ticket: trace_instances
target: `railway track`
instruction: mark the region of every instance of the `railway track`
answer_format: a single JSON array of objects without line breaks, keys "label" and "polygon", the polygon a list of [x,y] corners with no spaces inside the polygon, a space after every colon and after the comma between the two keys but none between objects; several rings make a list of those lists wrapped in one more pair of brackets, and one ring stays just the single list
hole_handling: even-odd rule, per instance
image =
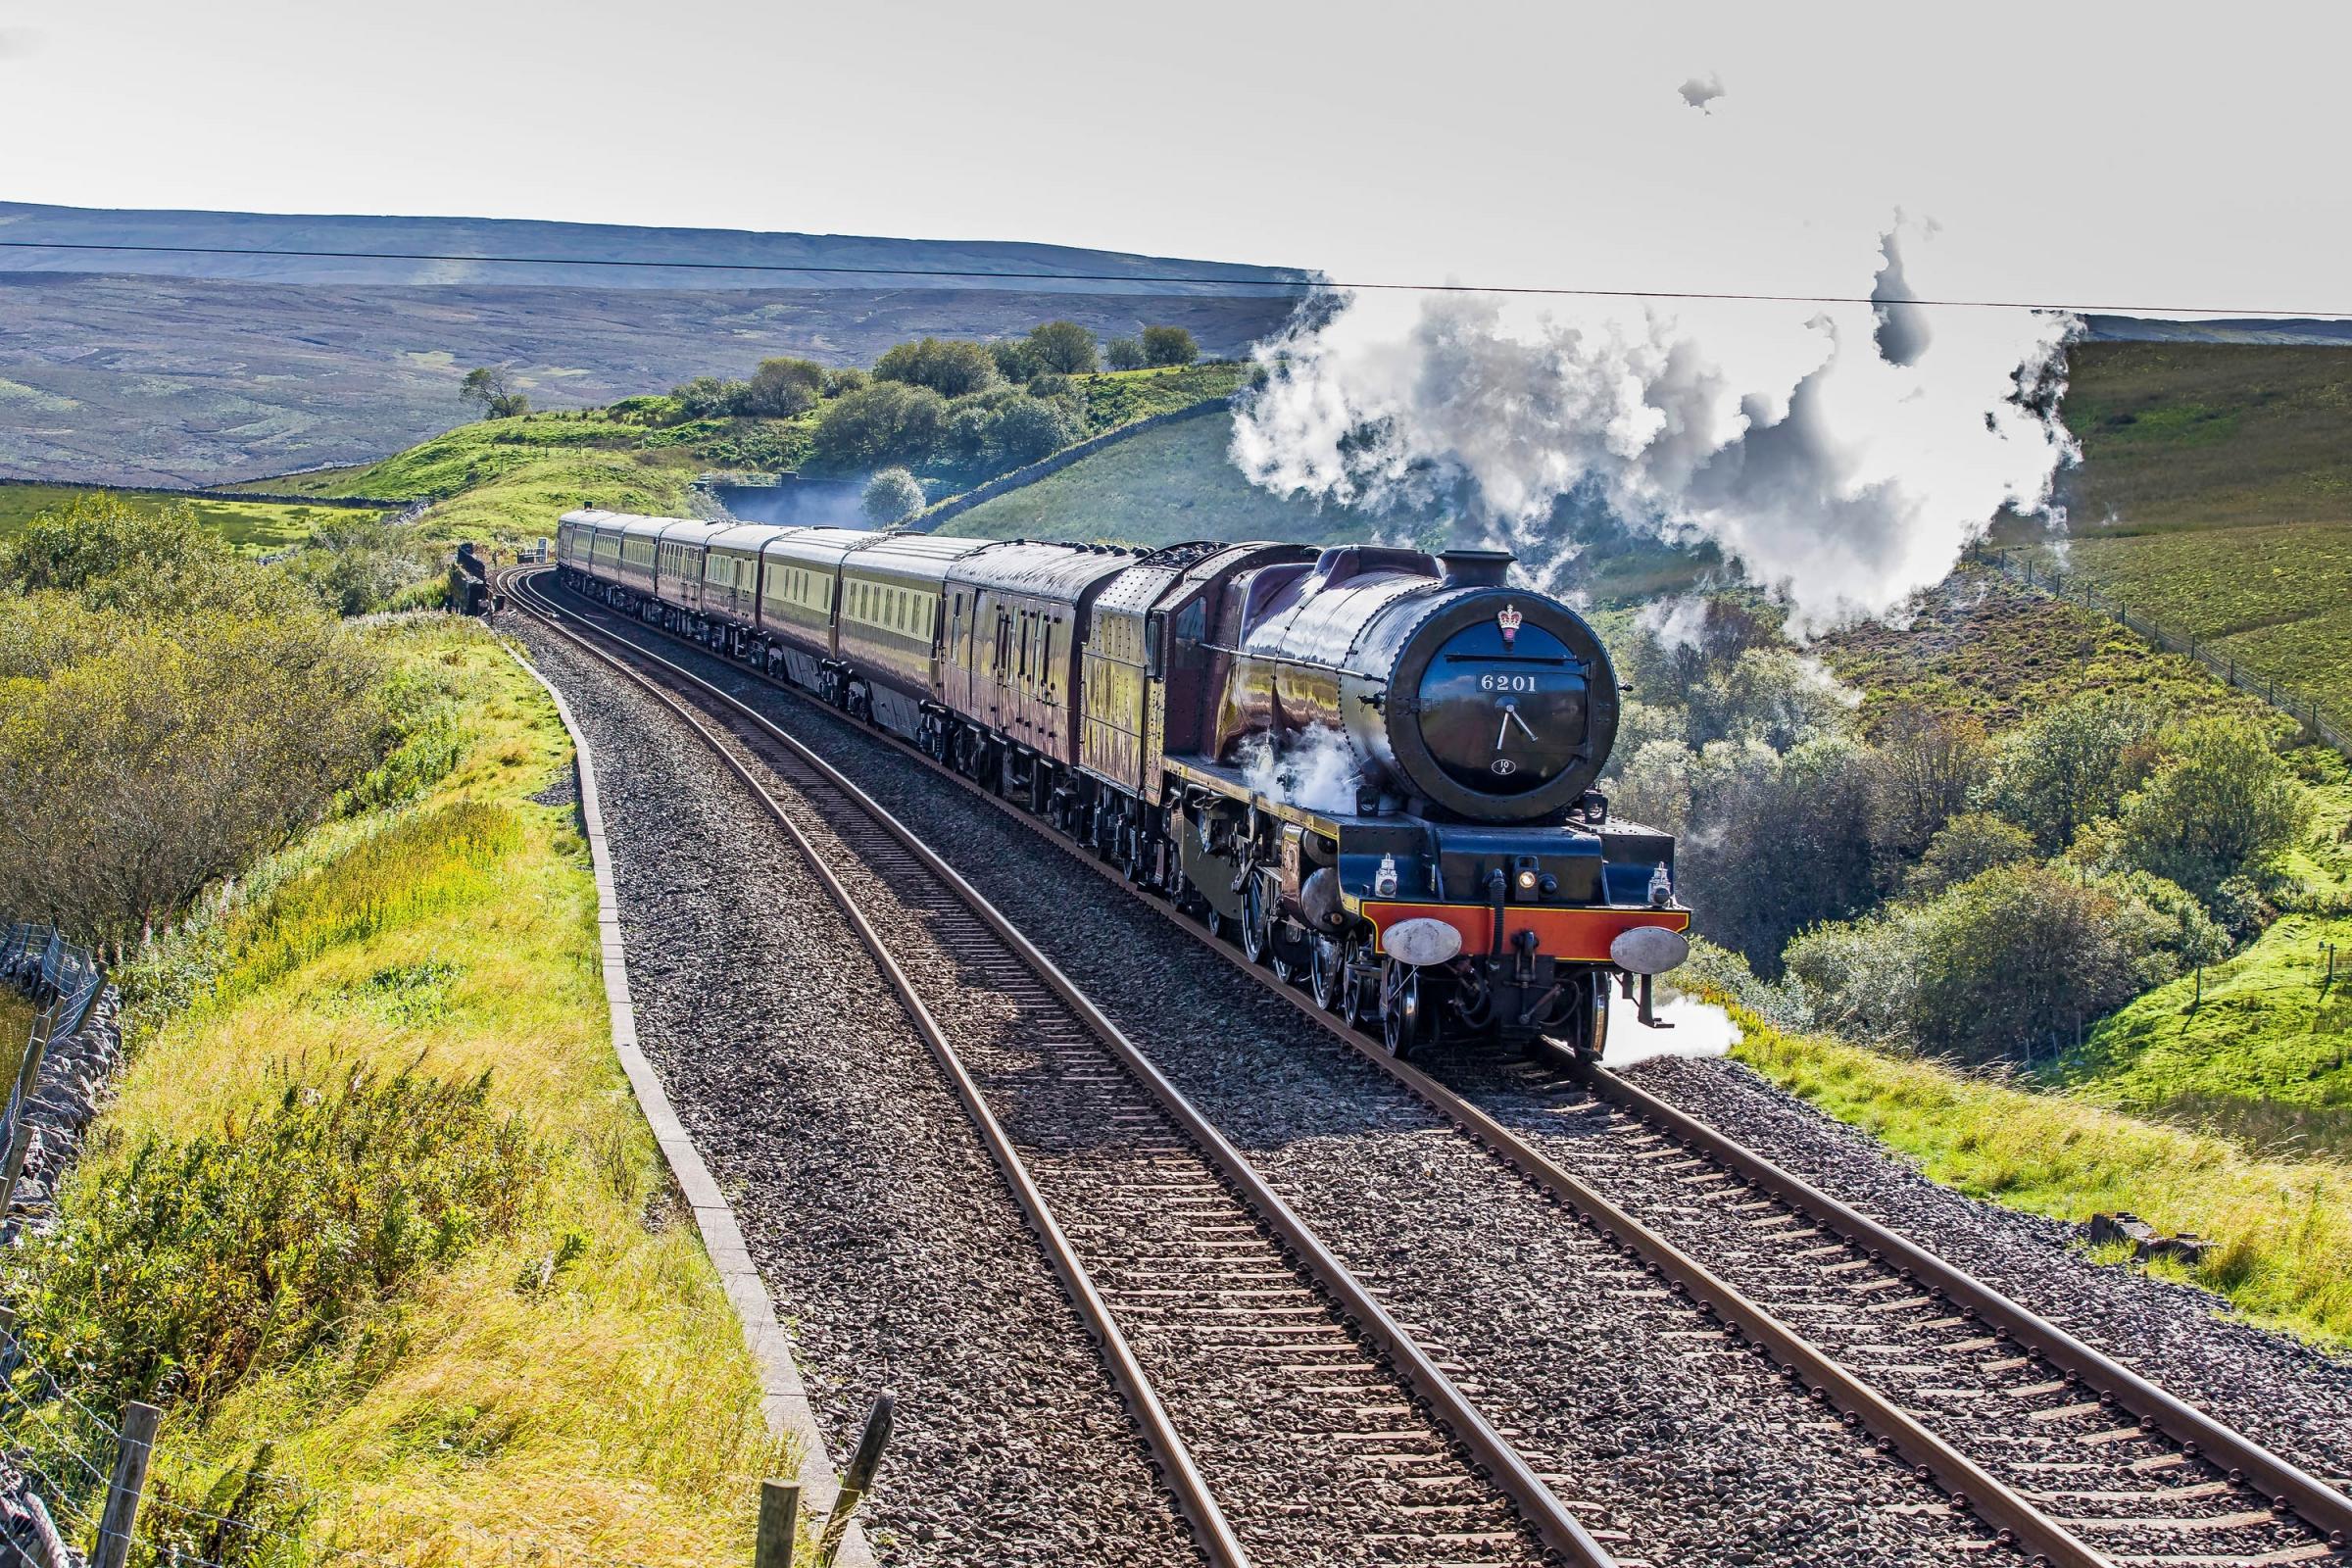
[{"label": "railway track", "polygon": [[[1635,1282],[1651,1283],[1692,1320],[1679,1332],[1726,1342],[1766,1359],[1833,1420],[1866,1434],[1941,1495],[1943,1507],[1974,1514],[2024,1560],[2073,1567],[2344,1562],[2352,1510],[2344,1495],[1969,1275],[1617,1077],[1566,1056],[1509,1067],[1491,1061],[1455,1086],[1397,1060],[1234,949],[1188,922],[1172,922],[1250,974],[1564,1207]],[[906,747],[901,754],[1001,810],[1140,900],[1157,902],[1023,812]],[[1515,1430],[1505,1399],[1481,1391],[1498,1425]],[[625,620],[634,639],[659,635]]]},{"label": "railway track", "polygon": [[1613,1561],[1417,1343],[1225,1141],[1092,1004],[921,840],[781,730],[692,674],[621,640],[585,638],[516,572],[506,583],[514,603],[640,687],[707,744],[787,834],[858,930],[972,1119],[1102,1354],[1203,1556],[1221,1567],[1253,1561],[1423,1565],[1427,1568],[1568,1561],[1603,1568]]}]

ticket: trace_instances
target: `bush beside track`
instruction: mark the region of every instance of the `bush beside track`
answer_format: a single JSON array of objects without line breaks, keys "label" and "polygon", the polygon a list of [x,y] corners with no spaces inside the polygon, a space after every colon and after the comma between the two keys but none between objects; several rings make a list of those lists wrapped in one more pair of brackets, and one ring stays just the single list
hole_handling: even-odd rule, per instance
[{"label": "bush beside track", "polygon": [[787,1463],[761,1425],[757,1377],[711,1265],[673,1192],[613,1054],[599,975],[594,887],[567,797],[568,742],[544,692],[478,627],[436,619],[390,623],[367,634],[406,690],[409,740],[337,815],[266,860],[120,975],[132,1004],[132,1063],[63,1196],[58,1233],[12,1261],[10,1286],[38,1357],[81,1369],[84,1397],[145,1397],[159,1379],[167,1412],[155,1480],[180,1499],[223,1496],[217,1480],[264,1467],[294,1490],[251,1489],[261,1524],[333,1545],[442,1564],[586,1559],[686,1565],[746,1557],[759,1479]]}]

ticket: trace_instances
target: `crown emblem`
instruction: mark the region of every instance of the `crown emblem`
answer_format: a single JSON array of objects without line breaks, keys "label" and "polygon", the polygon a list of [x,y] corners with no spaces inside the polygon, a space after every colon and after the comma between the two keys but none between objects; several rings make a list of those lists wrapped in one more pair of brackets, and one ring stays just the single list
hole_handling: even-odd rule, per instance
[{"label": "crown emblem", "polygon": [[1507,606],[1496,614],[1496,619],[1506,651],[1512,647],[1517,632],[1523,622],[1524,616],[1514,606]]}]

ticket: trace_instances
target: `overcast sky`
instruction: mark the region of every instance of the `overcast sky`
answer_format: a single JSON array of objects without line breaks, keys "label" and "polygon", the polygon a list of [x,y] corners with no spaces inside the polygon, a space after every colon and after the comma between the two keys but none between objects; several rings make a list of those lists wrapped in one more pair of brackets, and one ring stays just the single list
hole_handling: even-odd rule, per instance
[{"label": "overcast sky", "polygon": [[[73,205],[503,216],[916,236],[1011,238],[1325,268],[1338,277],[1838,293],[1867,290],[1881,231],[1898,209],[1935,229],[1911,264],[1914,284],[1936,291],[2102,305],[2352,311],[2345,116],[2331,78],[2352,42],[2347,7],[1970,4],[1965,6],[1302,5],[1188,0],[1182,6],[998,4],[433,0],[0,0],[0,197]],[[1722,94],[1692,108],[1682,87],[1713,80]]]}]

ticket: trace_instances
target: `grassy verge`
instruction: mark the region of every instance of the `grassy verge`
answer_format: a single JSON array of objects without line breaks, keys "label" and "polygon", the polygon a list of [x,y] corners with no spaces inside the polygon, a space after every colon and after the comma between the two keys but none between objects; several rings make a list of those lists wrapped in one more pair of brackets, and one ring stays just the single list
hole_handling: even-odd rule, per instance
[{"label": "grassy verge", "polygon": [[[172,1392],[156,1470],[167,1496],[200,1497],[259,1457],[312,1497],[311,1541],[436,1565],[584,1560],[701,1565],[746,1557],[759,1478],[786,1462],[762,1428],[751,1357],[613,1056],[599,976],[593,881],[570,809],[533,801],[566,766],[569,745],[547,698],[479,628],[434,619],[381,630],[384,657],[432,692],[434,718],[369,792],[407,799],[331,821],[248,877],[233,906],[204,918],[169,958],[130,978],[142,1002],[132,1063],[65,1194],[65,1238],[136,1232],[112,1268],[169,1281],[173,1313],[221,1316],[255,1246],[248,1232],[154,1200],[155,1224],[138,1231],[142,1186],[156,1169],[194,1170],[220,1187],[231,1221],[271,1222],[229,1175],[281,1147],[309,1162],[268,1180],[301,1188],[285,1201],[352,1215],[342,1247],[395,1262],[330,1299],[269,1301],[248,1364],[221,1372],[175,1355],[151,1295],[114,1306],[41,1302],[36,1275],[26,1319],[34,1346],[79,1344],[88,1368],[144,1347]],[[291,1241],[249,1270],[278,1296],[335,1263]],[[434,1116],[464,1135],[400,1146]],[[76,1263],[50,1257],[51,1278],[72,1279]]]},{"label": "grassy verge", "polygon": [[2249,1319],[2340,1349],[2352,1346],[2352,1170],[2333,1162],[2261,1159],[2223,1138],[2144,1122],[2066,1096],[2030,1093],[1837,1041],[1791,1035],[1743,1015],[1747,1037],[1734,1054],[1774,1082],[1896,1150],[1931,1178],[1974,1197],[2054,1218],[2080,1222],[2095,1212],[2130,1209],[2167,1232],[2195,1232],[2221,1244],[2194,1272],[2164,1263],[2159,1268],[2216,1291]]},{"label": "grassy verge", "polygon": [[[350,508],[243,500],[224,497],[193,497],[162,492],[118,491],[134,506],[153,511],[185,503],[200,520],[241,550],[259,555],[300,544],[324,524],[367,514]],[[12,534],[37,514],[61,508],[95,487],[0,483],[0,538]]]}]

